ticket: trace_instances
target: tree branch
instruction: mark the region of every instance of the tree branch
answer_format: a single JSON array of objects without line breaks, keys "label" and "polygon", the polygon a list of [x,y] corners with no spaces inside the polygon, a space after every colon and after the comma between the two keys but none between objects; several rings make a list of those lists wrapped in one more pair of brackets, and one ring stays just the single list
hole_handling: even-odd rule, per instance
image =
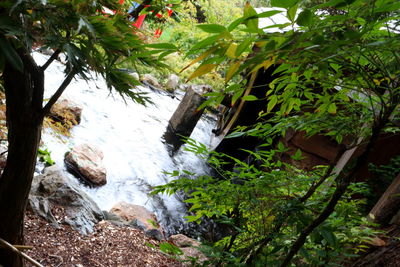
[{"label": "tree branch", "polygon": [[65,90],[68,85],[69,85],[76,73],[76,69],[72,69],[63,82],[59,87],[57,90],[49,100],[45,106],[43,108],[41,112],[41,116],[42,118],[47,115],[50,111],[51,108],[54,104],[59,98]]},{"label": "tree branch", "polygon": [[50,64],[56,59],[61,52],[60,48],[59,50],[58,48],[51,56],[44,65],[39,68],[43,71],[45,71]]}]

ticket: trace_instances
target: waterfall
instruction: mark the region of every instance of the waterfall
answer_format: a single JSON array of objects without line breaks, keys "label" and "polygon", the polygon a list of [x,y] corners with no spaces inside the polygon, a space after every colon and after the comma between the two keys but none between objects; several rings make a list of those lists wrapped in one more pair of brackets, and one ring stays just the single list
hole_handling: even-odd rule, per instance
[{"label": "waterfall", "polygon": [[[174,98],[163,92],[156,92],[144,87],[136,88],[148,96],[154,104],[150,104],[146,107],[136,103],[129,99],[124,99],[117,93],[108,90],[103,79],[93,74],[93,79],[87,82],[79,78],[72,81],[63,96],[78,104],[83,108],[81,123],[71,129],[71,137],[64,137],[55,133],[50,129],[44,129],[42,139],[56,164],[62,167],[69,179],[77,180],[71,174],[67,173],[64,164],[64,154],[74,146],[84,143],[94,144],[102,150],[104,154],[103,161],[107,170],[107,184],[98,188],[91,188],[81,185],[85,192],[89,194],[102,210],[108,210],[117,202],[122,201],[143,206],[155,213],[163,227],[172,231],[171,225],[181,225],[185,214],[185,205],[175,196],[150,196],[151,187],[164,184],[172,179],[163,172],[171,172],[175,170],[186,170],[199,174],[204,174],[209,171],[204,160],[182,149],[171,159],[162,138],[169,120],[179,103],[182,93]],[[54,62],[46,71],[46,98],[49,98],[63,80],[63,72],[64,66],[58,62]],[[211,141],[211,131],[215,124],[215,120],[203,116],[190,137],[209,146]],[[35,52],[34,57],[38,64],[43,64],[48,57]]]}]

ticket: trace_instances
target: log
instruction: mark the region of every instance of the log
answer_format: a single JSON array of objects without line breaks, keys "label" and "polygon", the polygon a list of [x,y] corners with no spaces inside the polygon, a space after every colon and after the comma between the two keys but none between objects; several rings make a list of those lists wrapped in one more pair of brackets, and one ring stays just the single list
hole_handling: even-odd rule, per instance
[{"label": "log", "polygon": [[369,219],[373,221],[382,225],[386,225],[395,223],[399,225],[400,221],[399,216],[394,216],[399,212],[400,204],[400,173],[393,181],[372,209],[368,216]]},{"label": "log", "polygon": [[199,110],[200,105],[202,104],[205,99],[197,89],[196,91],[193,87],[189,87],[181,102],[170,119],[168,125],[167,129],[163,137],[167,144],[169,144],[170,152],[175,153],[185,141],[181,140],[190,136],[202,114],[203,114],[204,109]]}]

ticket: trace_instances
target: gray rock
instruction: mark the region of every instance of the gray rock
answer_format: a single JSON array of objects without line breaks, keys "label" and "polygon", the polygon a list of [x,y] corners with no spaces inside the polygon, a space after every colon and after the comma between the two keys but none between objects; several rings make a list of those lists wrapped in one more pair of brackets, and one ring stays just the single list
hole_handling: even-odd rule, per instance
[{"label": "gray rock", "polygon": [[102,212],[97,205],[85,192],[80,189],[78,185],[74,183],[64,176],[62,172],[56,164],[52,166],[45,169],[44,174],[34,177],[34,179],[29,198],[29,203],[32,210],[52,223],[58,225],[58,223],[51,211],[52,207],[59,206],[64,208],[66,215],[63,223],[69,224],[73,228],[83,234],[87,234],[93,231],[93,226],[104,217]]},{"label": "gray rock", "polygon": [[149,237],[155,239],[159,241],[161,241],[165,239],[161,232],[157,229],[152,229],[145,231],[145,234]]},{"label": "gray rock", "polygon": [[149,74],[144,74],[141,80],[144,83],[150,84],[150,85],[155,87],[160,88],[160,85],[158,81],[153,75]]},{"label": "gray rock", "polygon": [[166,85],[166,89],[170,91],[175,91],[179,86],[179,80],[180,80],[178,76],[174,74],[170,74],[167,81]]}]

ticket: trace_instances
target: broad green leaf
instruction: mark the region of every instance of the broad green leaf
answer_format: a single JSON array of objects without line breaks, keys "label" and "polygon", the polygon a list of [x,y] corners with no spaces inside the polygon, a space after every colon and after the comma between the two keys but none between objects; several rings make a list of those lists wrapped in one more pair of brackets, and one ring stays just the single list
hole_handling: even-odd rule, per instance
[{"label": "broad green leaf", "polygon": [[229,25],[227,29],[228,29],[229,33],[230,32],[237,28],[237,26],[241,24],[245,19],[246,18],[242,17],[240,18],[239,18],[234,21]]},{"label": "broad green leaf", "polygon": [[201,65],[195,72],[194,71],[191,75],[187,80],[187,82],[195,78],[203,75],[212,71],[217,65],[218,64],[203,64],[205,65]]},{"label": "broad green leaf", "polygon": [[257,13],[253,7],[248,3],[250,2],[246,2],[244,10],[244,16],[246,19],[245,23],[248,29],[253,32],[257,32],[259,28],[258,27],[258,20]]},{"label": "broad green leaf", "polygon": [[259,18],[264,18],[273,16],[282,12],[283,11],[277,10],[272,10],[264,12],[257,14],[258,19]]},{"label": "broad green leaf", "polygon": [[149,44],[145,45],[146,47],[153,48],[161,49],[166,50],[178,50],[176,46],[172,44],[168,43],[152,43],[154,44]]},{"label": "broad green leaf", "polygon": [[212,54],[217,48],[218,47],[214,47],[210,48],[210,49],[206,51],[198,57],[191,62],[185,67],[180,71],[180,73],[182,72],[194,64],[204,59],[208,56]]},{"label": "broad green leaf", "polygon": [[292,159],[297,160],[301,160],[302,158],[302,153],[300,149],[297,149],[294,155],[291,156]]},{"label": "broad green leaf", "polygon": [[327,242],[330,246],[335,247],[336,247],[337,243],[337,240],[335,235],[332,231],[324,229],[320,229],[319,231],[322,236]]},{"label": "broad green leaf", "polygon": [[295,21],[295,19],[298,7],[299,6],[295,5],[291,7],[290,7],[287,12],[287,17],[293,24]]},{"label": "broad green leaf", "polygon": [[302,11],[298,16],[296,23],[301,26],[310,26],[312,23],[312,12],[308,9],[306,9]]},{"label": "broad green leaf", "polygon": [[236,54],[235,56],[236,50],[238,46],[236,43],[231,43],[225,53],[225,55],[226,55],[231,58],[236,58]]},{"label": "broad green leaf", "polygon": [[235,56],[239,56],[250,47],[251,44],[255,41],[255,37],[249,37],[251,38],[247,38],[242,42],[240,43],[236,49]]},{"label": "broad green leaf", "polygon": [[201,24],[196,26],[205,32],[210,33],[221,33],[225,31],[227,31],[227,29],[223,26],[216,24]]},{"label": "broad green leaf", "polygon": [[278,99],[277,95],[272,95],[269,99],[269,101],[267,107],[267,113],[272,112],[270,111],[274,108],[278,101]]},{"label": "broad green leaf", "polygon": [[329,103],[328,109],[327,111],[332,114],[336,114],[337,110],[336,104],[335,103],[331,103],[330,105]]},{"label": "broad green leaf", "polygon": [[300,1],[298,0],[271,0],[271,6],[275,7],[279,7],[288,9],[292,7],[298,3]]},{"label": "broad green leaf", "polygon": [[226,136],[225,135],[225,139],[234,138],[240,137],[246,134],[245,132],[233,132],[231,133]]},{"label": "broad green leaf", "polygon": [[189,55],[194,53],[194,52],[198,50],[206,47],[211,44],[215,43],[220,37],[220,35],[213,35],[201,41],[192,47],[187,54]]},{"label": "broad green leaf", "polygon": [[225,81],[225,83],[228,83],[237,71],[239,68],[241,64],[241,62],[236,62],[232,64],[229,68],[226,74]]},{"label": "broad green leaf", "polygon": [[253,95],[248,95],[243,97],[242,96],[242,100],[247,101],[255,101],[259,99],[255,96]]},{"label": "broad green leaf", "polygon": [[279,142],[277,147],[279,152],[284,152],[285,151],[285,147],[282,142]]},{"label": "broad green leaf", "polygon": [[231,102],[231,106],[233,106],[238,99],[243,95],[244,89],[245,88],[241,88],[241,90],[237,90],[232,97]]},{"label": "broad green leaf", "polygon": [[8,41],[3,35],[0,35],[0,52],[9,63],[17,70],[22,73],[23,71],[23,63],[20,57],[15,50]]}]

